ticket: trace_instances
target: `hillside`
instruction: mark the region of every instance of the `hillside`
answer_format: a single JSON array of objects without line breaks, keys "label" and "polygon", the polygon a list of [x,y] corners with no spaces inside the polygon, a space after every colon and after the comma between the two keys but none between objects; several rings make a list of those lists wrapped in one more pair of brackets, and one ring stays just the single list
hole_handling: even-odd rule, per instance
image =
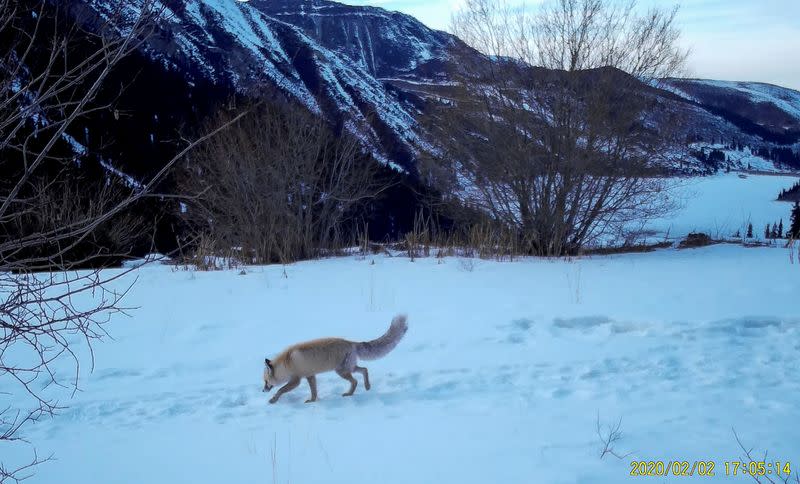
[{"label": "hillside", "polygon": [[[148,56],[167,69],[182,71],[189,82],[205,81],[241,93],[261,91],[270,86],[298,100],[313,112],[321,114],[359,136],[376,158],[402,169],[413,168],[413,160],[424,141],[416,128],[414,96],[389,86],[383,79],[406,77],[417,81],[424,75],[443,74],[449,45],[457,41],[452,36],[428,29],[411,17],[375,8],[351,7],[324,1],[255,1],[244,3],[227,0],[192,0],[172,5],[162,18],[157,33],[148,44]],[[89,4],[99,15],[109,15],[116,3],[94,0]]]},{"label": "hillside", "polygon": [[[493,62],[446,33],[432,30],[410,16],[378,8],[349,6],[326,0],[254,0],[246,3],[229,0],[193,0],[172,4],[147,48],[147,57],[171,74],[181,73],[188,84],[207,83],[230,92],[253,93],[275,88],[357,135],[377,159],[404,171],[414,171],[416,159],[428,148],[427,133],[418,120],[427,96],[443,94],[443,89],[452,82],[449,75],[458,64]],[[800,116],[797,92],[743,83],[729,85],[711,81],[668,80],[658,95],[684,114],[686,136],[707,143],[737,141],[754,149],[796,143]],[[94,12],[105,16],[118,4],[103,0],[70,0],[75,6],[88,4]]]},{"label": "hillside", "polygon": [[688,101],[696,104],[713,113],[734,123],[743,131],[780,144],[791,144],[800,142],[800,92],[790,89],[763,83],[721,81],[693,79],[667,79],[666,87]]}]

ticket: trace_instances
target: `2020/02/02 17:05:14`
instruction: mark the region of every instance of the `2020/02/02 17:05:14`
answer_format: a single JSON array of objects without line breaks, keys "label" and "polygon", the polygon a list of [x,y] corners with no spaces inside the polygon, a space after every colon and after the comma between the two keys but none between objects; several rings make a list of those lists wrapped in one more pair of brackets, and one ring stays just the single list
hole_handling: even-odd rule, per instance
[{"label": "2020/02/02 17:05:14", "polygon": [[718,466],[716,461],[707,461],[631,461],[630,476],[666,476],[670,475],[677,476],[714,476],[723,469],[726,476],[748,475],[755,476],[765,476],[774,475],[789,478],[791,474],[792,467],[790,462],[782,461],[724,461],[722,466]]}]

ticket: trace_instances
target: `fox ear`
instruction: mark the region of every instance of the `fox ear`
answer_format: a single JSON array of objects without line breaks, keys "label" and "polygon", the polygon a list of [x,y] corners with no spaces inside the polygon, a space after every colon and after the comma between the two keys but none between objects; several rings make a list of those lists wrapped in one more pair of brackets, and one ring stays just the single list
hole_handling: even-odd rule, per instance
[{"label": "fox ear", "polygon": [[271,361],[267,358],[265,358],[265,364],[268,368],[272,369]]}]

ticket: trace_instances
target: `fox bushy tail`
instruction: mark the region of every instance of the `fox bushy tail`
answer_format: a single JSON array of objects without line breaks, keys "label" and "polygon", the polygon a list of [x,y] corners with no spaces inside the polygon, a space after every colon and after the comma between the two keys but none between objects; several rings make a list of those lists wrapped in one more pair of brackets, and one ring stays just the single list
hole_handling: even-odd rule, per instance
[{"label": "fox bushy tail", "polygon": [[359,359],[370,360],[378,359],[383,357],[395,348],[407,331],[407,315],[399,315],[394,317],[389,328],[385,334],[378,338],[367,342],[361,342],[356,344],[356,350]]}]

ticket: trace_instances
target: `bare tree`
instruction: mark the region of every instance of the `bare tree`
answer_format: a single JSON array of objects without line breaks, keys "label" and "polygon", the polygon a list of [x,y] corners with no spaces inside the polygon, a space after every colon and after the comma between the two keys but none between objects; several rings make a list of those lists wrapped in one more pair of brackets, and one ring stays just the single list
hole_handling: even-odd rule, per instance
[{"label": "bare tree", "polygon": [[600,415],[598,411],[596,422],[596,433],[602,445],[600,451],[600,458],[602,459],[607,455],[613,456],[621,460],[633,454],[632,452],[621,454],[616,448],[623,436],[621,429],[622,419],[621,416],[615,425],[608,425],[604,430],[601,426]]},{"label": "bare tree", "polygon": [[576,252],[586,245],[618,236],[634,221],[661,214],[669,207],[663,167],[681,155],[678,137],[667,128],[676,124],[676,113],[655,96],[650,85],[659,77],[672,73],[683,64],[686,54],[677,47],[679,33],[674,25],[675,11],[651,10],[641,16],[633,2],[621,7],[611,0],[556,0],[544,3],[535,14],[500,0],[467,0],[465,7],[453,16],[452,31],[487,55],[478,57],[472,51],[457,52],[460,70],[455,74],[460,83],[443,103],[435,104],[429,111],[438,148],[423,170],[432,182],[518,231],[523,247],[536,255],[558,255]]},{"label": "bare tree", "polygon": [[[754,456],[754,449],[745,446],[734,428],[731,428],[739,448],[743,453],[738,462],[731,464],[736,466],[734,471],[734,475],[740,472],[739,465],[745,470],[740,473],[748,475],[757,483],[762,484],[770,483],[771,484],[800,484],[800,474],[796,471],[792,475],[791,464],[785,461],[774,460],[769,458],[769,453],[766,449],[763,456]],[[771,468],[775,463],[775,469]]]},{"label": "bare tree", "polygon": [[[87,150],[68,134],[79,119],[108,106],[98,102],[98,95],[117,64],[146,41],[163,10],[155,0],[123,2],[99,19],[49,0],[0,0],[0,37],[3,47],[0,57],[0,265],[0,425],[0,447],[24,441],[22,433],[25,427],[62,409],[51,390],[61,388],[77,391],[82,353],[88,350],[92,365],[91,344],[106,335],[105,325],[113,314],[126,310],[121,303],[131,283],[116,283],[127,271],[109,273],[94,269],[77,271],[79,267],[96,264],[98,256],[107,255],[104,244],[115,246],[114,239],[128,240],[139,227],[130,220],[127,211],[150,192],[185,153],[226,127],[222,125],[192,141],[186,141],[152,178],[133,184],[115,183],[111,177],[103,187],[75,179],[76,166],[86,159]],[[21,463],[0,462],[0,482],[23,480],[43,460],[33,449],[30,461]],[[75,252],[78,247],[88,245],[92,249]],[[106,239],[92,242],[101,232]]]},{"label": "bare tree", "polygon": [[[248,263],[285,262],[316,256],[319,251],[349,240],[343,231],[358,207],[372,199],[385,188],[378,182],[376,162],[362,153],[358,140],[344,133],[336,135],[324,119],[294,105],[274,103],[256,110],[197,151],[187,163],[179,183],[187,199],[186,218],[195,229],[213,238],[218,253],[229,254],[232,247],[240,250]],[[229,119],[231,115],[224,112],[212,125]]]}]

